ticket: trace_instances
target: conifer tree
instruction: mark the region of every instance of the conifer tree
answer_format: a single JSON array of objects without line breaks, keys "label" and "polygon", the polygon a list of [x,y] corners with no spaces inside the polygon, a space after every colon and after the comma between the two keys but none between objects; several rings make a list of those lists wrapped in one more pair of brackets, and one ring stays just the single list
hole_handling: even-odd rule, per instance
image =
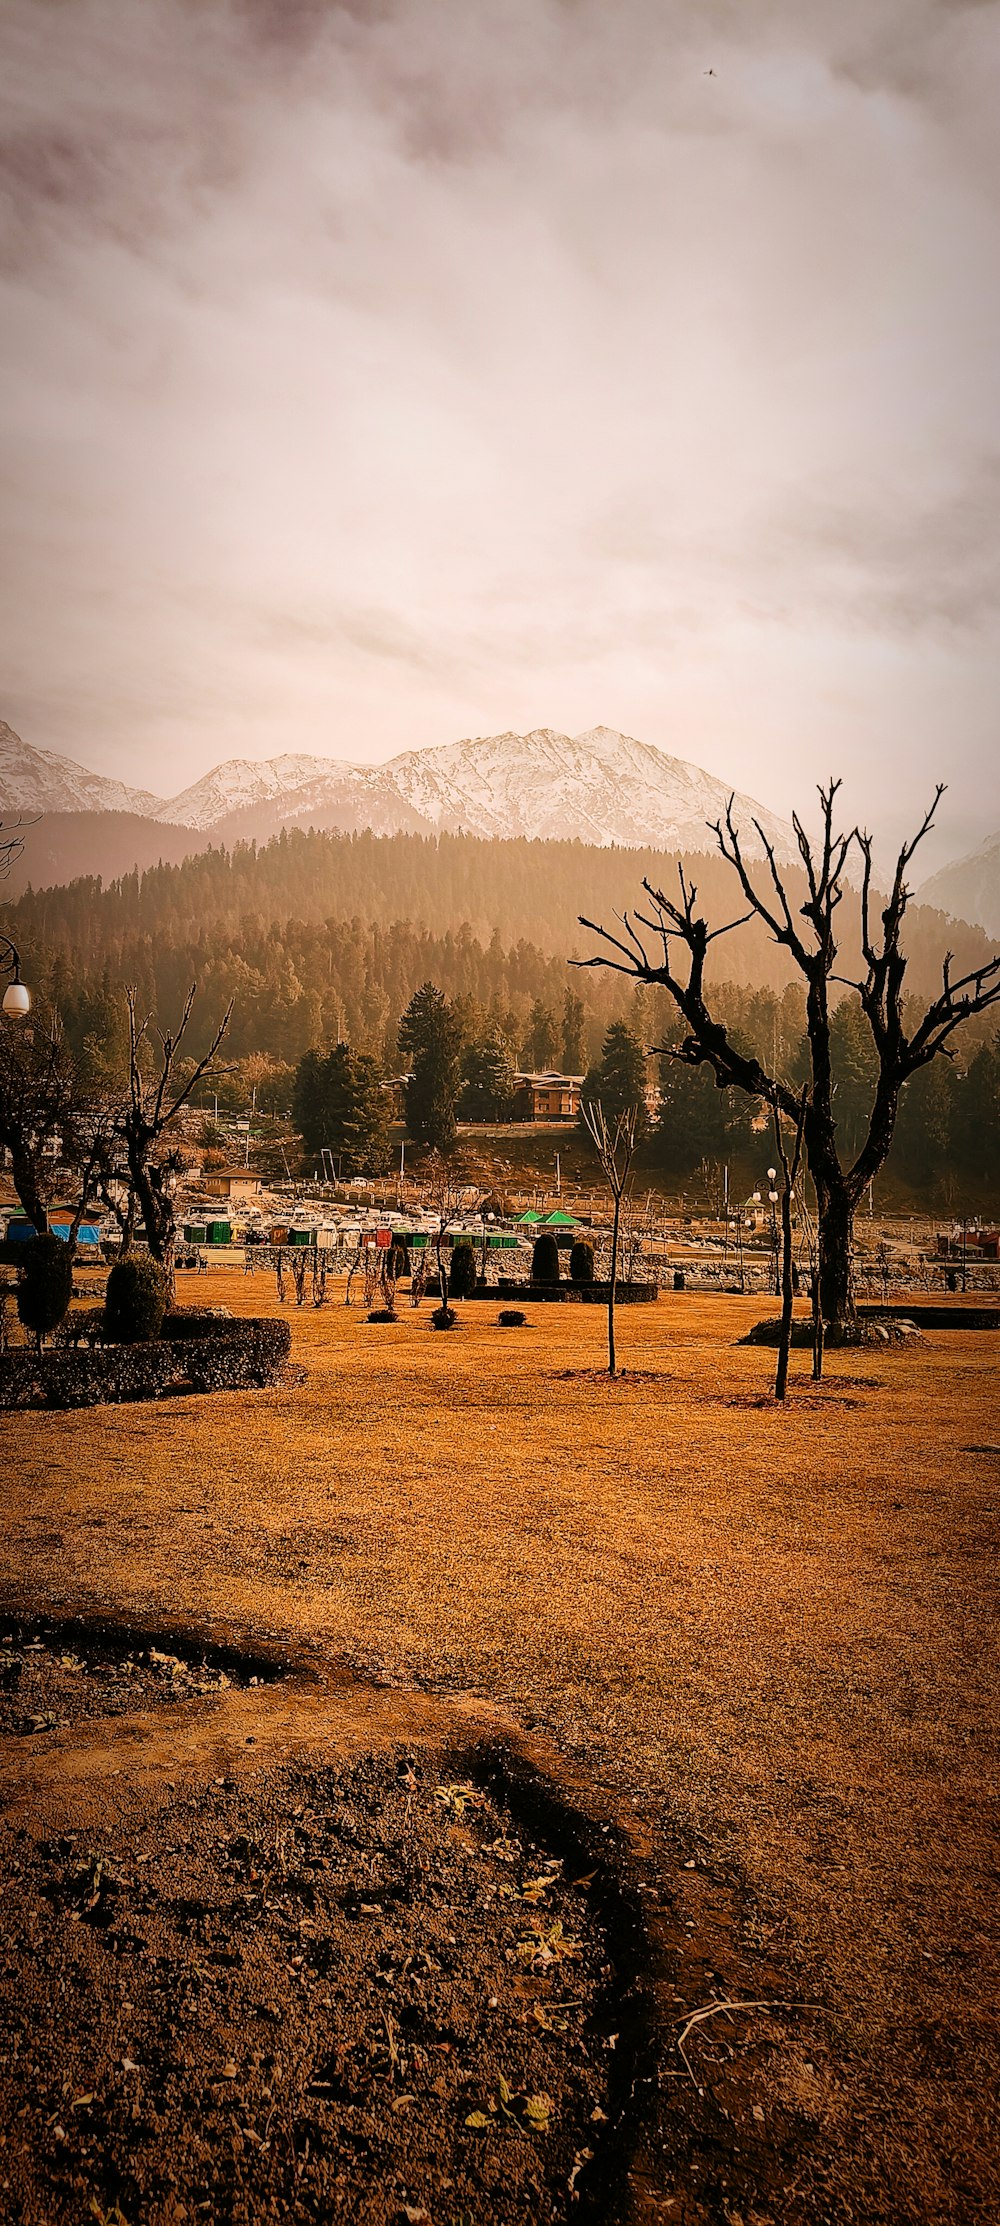
[{"label": "conifer tree", "polygon": [[400,1055],[411,1071],[405,1092],[407,1129],[413,1140],[438,1151],[447,1151],[455,1138],[461,1042],[461,1025],[453,1007],[440,989],[427,980],[411,999],[400,1024],[398,1043]]}]

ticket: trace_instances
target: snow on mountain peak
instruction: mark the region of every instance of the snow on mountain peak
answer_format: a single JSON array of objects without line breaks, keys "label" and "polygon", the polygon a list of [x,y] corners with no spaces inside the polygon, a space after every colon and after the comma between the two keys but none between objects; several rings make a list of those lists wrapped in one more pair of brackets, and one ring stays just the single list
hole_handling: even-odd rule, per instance
[{"label": "snow on mountain peak", "polygon": [[[592,845],[695,851],[713,847],[708,825],[725,811],[731,792],[726,784],[686,761],[602,724],[573,737],[545,727],[521,735],[509,732],[405,752],[378,766],[292,752],[259,762],[235,758],[222,763],[168,802],[108,780],[49,753],[32,750],[7,729],[0,729],[0,810],[14,805],[24,811],[125,810],[207,834],[219,827],[226,841],[242,834],[263,840],[286,824],[461,832],[485,838],[574,839]],[[735,808],[749,855],[760,854],[752,823],[758,819],[782,858],[795,857],[794,837],[786,823],[745,796],[736,795]]]}]

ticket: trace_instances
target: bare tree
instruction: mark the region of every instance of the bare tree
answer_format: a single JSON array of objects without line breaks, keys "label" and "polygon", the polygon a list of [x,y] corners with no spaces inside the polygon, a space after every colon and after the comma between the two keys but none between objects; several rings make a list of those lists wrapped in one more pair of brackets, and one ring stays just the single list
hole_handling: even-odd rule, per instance
[{"label": "bare tree", "polygon": [[612,1237],[608,1305],[609,1375],[616,1375],[615,1313],[622,1206],[630,1186],[632,1163],[636,1149],[638,1108],[630,1105],[617,1117],[612,1128],[600,1101],[582,1103],[581,1115],[593,1143],[613,1199]]},{"label": "bare tree", "polygon": [[[131,985],[126,991],[129,1031],[129,1068],[128,1097],[120,1125],[130,1186],[137,1200],[151,1254],[163,1268],[173,1298],[176,1226],[173,1192],[178,1166],[176,1154],[159,1152],[162,1136],[212,1065],[228,1026],[233,1004],[228,1007],[203,1058],[180,1080],[177,1075],[177,1056],[187,1030],[198,987],[194,982],[188,993],[176,1031],[153,1030],[151,1014],[138,1018],[136,991]],[[146,1078],[146,1058],[154,1033],[159,1047],[159,1071]]]},{"label": "bare tree", "polygon": [[795,1126],[791,1156],[786,1147],[779,1108],[772,1107],[776,1149],[782,1172],[781,1211],[780,1282],[781,1307],[775,1397],[783,1401],[786,1397],[791,1340],[794,1291],[792,1218],[792,1201],[801,1159],[808,1094],[805,1086],[800,1096],[798,1117]]},{"label": "bare tree", "polygon": [[439,1320],[446,1326],[451,1326],[453,1315],[449,1305],[450,1264],[445,1241],[452,1221],[460,1210],[469,1187],[462,1168],[452,1159],[447,1161],[439,1151],[433,1149],[427,1156],[422,1187],[436,1216],[434,1241],[438,1270],[440,1294]]},{"label": "bare tree", "polygon": [[40,1235],[48,1230],[48,1209],[53,1200],[57,1160],[72,1111],[74,1081],[60,1025],[54,1018],[47,1027],[37,1024],[16,1034],[11,1027],[0,1028],[0,1143],[10,1154],[13,1185],[26,1217]]},{"label": "bare tree", "polygon": [[[820,789],[821,833],[815,842],[792,815],[807,893],[796,917],[771,839],[753,822],[764,856],[760,888],[751,873],[730,800],[724,820],[710,824],[723,856],[733,869],[748,908],[739,918],[714,929],[696,911],[697,891],[680,865],[678,902],[644,881],[652,912],[621,917],[622,937],[580,916],[615,956],[601,952],[579,964],[610,967],[643,984],[665,986],[688,1027],[682,1045],[662,1049],[690,1066],[709,1065],[719,1087],[738,1087],[796,1124],[799,1098],[790,1081],[738,1049],[712,1011],[704,978],[708,948],[715,939],[757,917],[787,951],[805,982],[807,1035],[811,1070],[804,1124],[804,1149],[816,1194],[819,1231],[819,1295],[822,1314],[834,1337],[850,1335],[855,1321],[853,1220],[859,1199],[888,1156],[902,1088],[910,1077],[939,1054],[952,1056],[951,1038],[964,1021],[1000,1001],[1000,955],[954,980],[950,953],[944,957],[941,990],[909,1027],[903,997],[907,963],[900,937],[912,893],[905,878],[916,849],[932,826],[943,789],[940,785],[917,831],[900,849],[891,887],[875,927],[871,838],[856,827],[846,834],[835,828],[836,799],[841,783],[833,779]],[[878,1068],[866,1131],[856,1156],[845,1165],[838,1146],[831,1036],[831,989],[854,989],[872,1035]],[[853,846],[861,854],[862,884],[858,901],[861,967],[855,979],[838,974],[837,913],[845,894],[845,870]],[[657,938],[658,954],[647,949],[646,936]]]},{"label": "bare tree", "polygon": [[103,1185],[114,1157],[121,1102],[115,1091],[83,1082],[56,1015],[43,1026],[37,1021],[27,1029],[0,1031],[0,1142],[10,1153],[14,1188],[27,1219],[40,1234],[48,1231],[50,1206],[58,1196],[66,1204],[68,1191],[73,1197],[68,1230],[69,1252],[74,1253],[82,1221],[103,1193]]}]

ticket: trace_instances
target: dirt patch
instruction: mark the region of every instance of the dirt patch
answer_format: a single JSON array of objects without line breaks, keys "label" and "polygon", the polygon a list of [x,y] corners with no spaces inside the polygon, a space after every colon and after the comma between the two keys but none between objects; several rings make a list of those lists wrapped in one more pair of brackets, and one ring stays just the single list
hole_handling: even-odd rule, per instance
[{"label": "dirt patch", "polygon": [[90,1720],[128,1715],[183,1702],[218,1702],[228,1690],[254,1688],[284,1674],[284,1669],[261,1656],[240,1655],[230,1648],[193,1648],[170,1636],[158,1644],[133,1630],[39,1618],[0,1621],[0,1733],[36,1739]]},{"label": "dirt patch", "polygon": [[487,1787],[407,1757],[369,1759],[347,1772],[289,1768],[249,1782],[226,1778],[138,1823],[39,1840],[0,1826],[6,1881],[0,2115],[11,2130],[2,2155],[8,2217],[19,2226],[73,2226],[88,2213],[156,2226],[205,2215],[217,2223],[324,2219],[544,2221],[564,2217],[575,2194],[587,2215],[603,2177],[601,2153],[614,2112],[622,2021],[606,1935],[587,1877]]},{"label": "dirt patch", "polygon": [[790,1384],[788,1397],[785,1402],[778,1402],[773,1393],[752,1394],[748,1393],[722,1395],[713,1402],[724,1407],[765,1410],[792,1413],[800,1409],[820,1410],[824,1408],[858,1408],[862,1402],[855,1398],[835,1395],[831,1397],[824,1392],[803,1391]]},{"label": "dirt patch", "polygon": [[596,1382],[610,1387],[669,1380],[667,1371],[641,1370],[630,1368],[619,1368],[613,1376],[605,1369],[570,1369],[557,1371],[553,1380],[569,1382]]}]

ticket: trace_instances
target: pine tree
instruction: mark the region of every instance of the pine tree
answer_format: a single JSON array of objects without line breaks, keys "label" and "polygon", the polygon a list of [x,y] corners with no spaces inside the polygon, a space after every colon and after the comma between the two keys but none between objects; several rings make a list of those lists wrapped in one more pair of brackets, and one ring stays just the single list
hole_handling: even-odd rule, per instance
[{"label": "pine tree", "polygon": [[346,1127],[351,1111],[351,1053],[347,1042],[338,1042],[326,1056],[318,1049],[308,1050],[297,1066],[292,1097],[292,1116],[308,1155],[317,1155],[326,1147],[338,1158],[344,1147]]},{"label": "pine tree", "polygon": [[293,1093],[293,1118],[302,1136],[307,1156],[314,1157],[325,1149],[331,1152],[342,1176],[385,1173],[390,1162],[389,1103],[376,1062],[366,1054],[353,1054],[347,1043],[339,1042],[324,1056],[318,1049],[306,1053],[297,1068]]},{"label": "pine tree", "polygon": [[500,1122],[509,1115],[513,1094],[512,1069],[507,1045],[495,1035],[467,1045],[462,1054],[460,1067],[462,1085],[457,1106],[460,1119],[475,1122]]},{"label": "pine tree", "polygon": [[660,1102],[649,1145],[656,1163],[672,1176],[687,1177],[704,1161],[725,1162],[750,1144],[752,1111],[744,1096],[734,1090],[720,1090],[710,1069],[692,1067],[665,1056],[660,1060]]},{"label": "pine tree", "polygon": [[537,997],[532,1005],[523,1051],[525,1067],[533,1071],[550,1071],[554,1069],[559,1047],[559,1029],[554,1012]]},{"label": "pine tree", "polygon": [[405,1092],[407,1130],[414,1141],[445,1152],[455,1139],[462,1026],[451,1004],[438,987],[427,980],[413,996],[401,1020],[398,1041],[400,1056],[411,1069]]},{"label": "pine tree", "polygon": [[584,1067],[584,1037],[585,1009],[582,999],[568,988],[564,998],[562,1018],[562,1042],[561,1047],[562,1071],[566,1074],[579,1074]]},{"label": "pine tree", "polygon": [[613,1022],[605,1035],[600,1062],[588,1072],[581,1090],[582,1104],[594,1103],[602,1105],[606,1119],[611,1126],[631,1107],[637,1110],[637,1136],[641,1138],[648,1128],[646,1101],[647,1074],[645,1054],[639,1041],[623,1021]]},{"label": "pine tree", "polygon": [[345,1121],[341,1171],[345,1177],[360,1174],[381,1175],[388,1171],[392,1157],[389,1098],[377,1062],[368,1054],[357,1054],[351,1062],[349,1105]]}]

